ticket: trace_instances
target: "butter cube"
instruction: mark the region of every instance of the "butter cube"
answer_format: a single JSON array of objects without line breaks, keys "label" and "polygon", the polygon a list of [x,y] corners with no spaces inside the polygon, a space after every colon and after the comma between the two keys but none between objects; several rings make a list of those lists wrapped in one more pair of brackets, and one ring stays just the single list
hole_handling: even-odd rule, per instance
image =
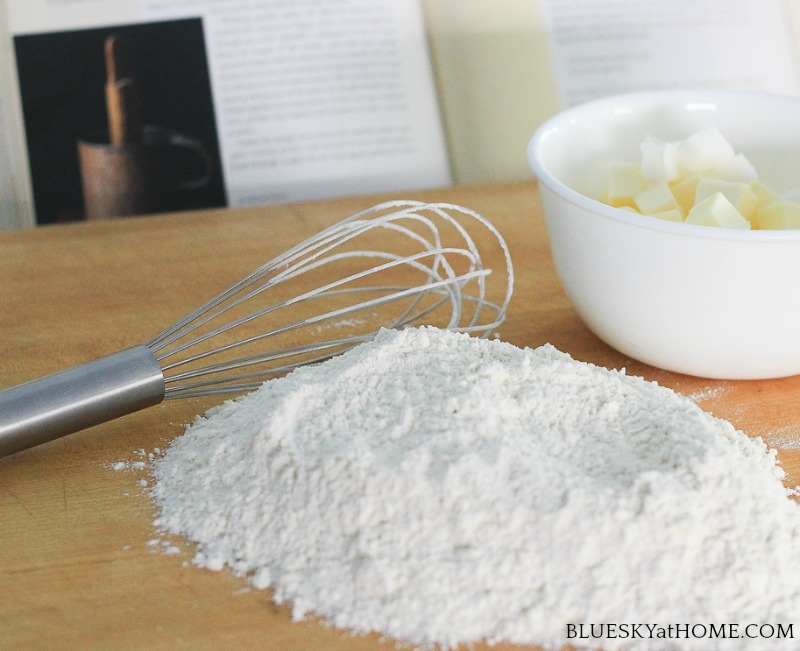
[{"label": "butter cube", "polygon": [[691,210],[684,221],[689,224],[746,229],[752,228],[750,222],[743,216],[739,212],[721,192],[717,192],[695,205]]},{"label": "butter cube", "polygon": [[795,229],[800,229],[800,204],[788,202],[780,202],[778,203],[773,203],[758,210],[753,219],[753,224],[754,228],[766,230]]},{"label": "butter cube", "polygon": [[757,181],[750,184],[750,188],[756,197],[760,208],[764,208],[772,204],[782,202],[781,196],[760,182]]},{"label": "butter cube", "polygon": [[694,133],[684,140],[680,141],[677,146],[679,164],[689,172],[704,172],[727,163],[731,159],[735,157],[735,150],[719,131],[716,127],[710,127]]},{"label": "butter cube", "polygon": [[664,141],[652,136],[647,136],[641,144],[641,171],[643,176],[652,181],[664,183],[677,179],[681,172],[678,160],[678,151],[676,143]]},{"label": "butter cube", "polygon": [[650,214],[649,216],[667,221],[678,222],[684,222],[684,217],[683,213],[679,210],[675,209]]},{"label": "butter cube", "polygon": [[746,183],[709,178],[701,178],[698,183],[696,190],[695,203],[698,203],[718,192],[722,193],[731,203],[741,215],[750,220],[758,204],[758,200],[755,194]]},{"label": "butter cube", "polygon": [[605,195],[604,202],[617,207],[627,205],[635,208],[634,197],[648,188],[650,184],[642,175],[640,165],[634,163],[612,162],[608,166],[609,183]]},{"label": "butter cube", "polygon": [[637,208],[644,214],[651,215],[655,213],[664,212],[670,210],[680,210],[680,207],[672,193],[669,187],[666,183],[658,183],[650,187],[637,195],[634,200]]},{"label": "butter cube", "polygon": [[689,212],[695,203],[696,189],[701,176],[694,173],[693,175],[685,176],[677,180],[670,185],[671,190],[675,199],[685,214]]},{"label": "butter cube", "polygon": [[757,181],[758,177],[757,171],[744,154],[740,153],[732,158],[724,159],[713,166],[709,173],[713,177],[725,180],[749,183]]}]

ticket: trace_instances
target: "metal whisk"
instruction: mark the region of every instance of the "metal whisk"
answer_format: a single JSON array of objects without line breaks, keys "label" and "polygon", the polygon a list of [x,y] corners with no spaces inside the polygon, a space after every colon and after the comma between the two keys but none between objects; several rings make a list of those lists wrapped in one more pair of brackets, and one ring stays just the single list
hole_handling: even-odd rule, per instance
[{"label": "metal whisk", "polygon": [[[380,328],[431,325],[486,336],[503,321],[513,287],[513,269],[507,244],[492,224],[474,211],[448,203],[387,202],[342,220],[278,256],[144,344],[0,392],[0,457],[5,456],[162,402],[166,399],[252,391],[270,378],[303,365],[321,362],[373,337]],[[500,250],[504,269],[485,268],[482,256],[492,246]],[[490,293],[500,298],[490,302]]]}]

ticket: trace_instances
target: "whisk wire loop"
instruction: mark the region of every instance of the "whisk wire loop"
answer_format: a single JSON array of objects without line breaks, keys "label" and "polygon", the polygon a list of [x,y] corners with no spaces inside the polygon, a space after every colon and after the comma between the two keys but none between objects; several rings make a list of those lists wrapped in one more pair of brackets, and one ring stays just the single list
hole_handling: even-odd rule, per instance
[{"label": "whisk wire loop", "polygon": [[[296,272],[293,277],[312,271],[320,266],[350,257],[374,258],[385,259],[390,261],[330,282],[323,286],[294,296],[287,300],[255,311],[208,332],[202,336],[188,341],[158,357],[163,360],[190,347],[276,311],[310,299],[332,294],[335,289],[359,279],[402,265],[407,265],[428,275],[432,283],[420,289],[432,289],[438,286],[452,286],[452,281],[456,276],[449,264],[444,264],[447,274],[444,278],[429,267],[417,261],[435,254],[427,251],[404,257],[384,252],[366,251],[358,251],[351,253],[343,253],[316,261],[307,267]],[[212,311],[194,324],[188,324],[182,331],[164,339],[162,345],[166,345],[198,329],[227,311],[251,299],[264,289],[258,288],[232,301],[218,310]],[[466,254],[462,249],[437,250],[436,255],[449,251],[456,255]],[[461,275],[464,281],[479,274]],[[344,291],[354,292],[359,288],[354,287]],[[161,346],[154,346],[155,351],[161,350]],[[456,302],[454,310],[461,309]],[[353,306],[350,311],[360,308]]]},{"label": "whisk wire loop", "polygon": [[[320,259],[321,256],[351,240],[374,225],[369,222],[354,223],[350,220],[345,220],[320,233],[317,237],[302,243],[259,268],[151,340],[149,345],[155,352],[169,345],[188,332],[196,330],[220,315],[278,284],[310,271],[323,264],[327,264],[346,257],[377,256],[380,252],[370,251],[353,251]],[[419,221],[427,224],[434,238],[434,245],[409,229],[387,221],[381,225],[410,237],[437,255],[433,268],[437,267],[443,260],[438,231],[430,220],[414,216]],[[357,276],[349,276],[339,281],[341,285]],[[245,288],[256,285],[253,291],[244,294]],[[273,274],[276,275],[259,285],[255,284]],[[237,294],[242,295],[234,299]]]},{"label": "whisk wire loop", "polygon": [[[368,308],[372,309],[399,299],[422,294],[423,289],[418,287],[410,288],[394,288],[385,286],[376,288],[385,291],[397,290],[383,296],[354,304],[306,319],[302,321],[289,323],[269,331],[260,333],[247,338],[222,345],[210,351],[206,351],[174,363],[161,365],[165,372],[184,364],[195,362],[219,353],[226,351],[299,328],[316,324],[335,317],[340,317]],[[401,327],[438,307],[443,302],[449,299],[453,306],[452,320],[444,327],[453,327],[458,323],[461,307],[461,297],[452,284],[452,279],[444,279],[427,285],[424,289],[424,293],[429,293],[441,288],[442,299],[428,308],[423,312],[410,317],[409,312],[411,308],[393,322],[387,323],[383,327]],[[218,337],[222,333],[237,327],[238,323],[226,325],[191,342],[192,347],[198,342]],[[484,275],[487,271],[476,271],[461,277],[464,281]],[[282,304],[269,307],[265,312],[283,308]],[[349,294],[367,290],[366,287],[359,290],[345,290]],[[333,291],[316,296],[332,295]],[[318,342],[313,345],[320,346],[322,342]],[[166,356],[158,360],[166,359]]]},{"label": "whisk wire loop", "polygon": [[[513,271],[507,245],[495,227],[479,214],[457,205],[399,201],[384,203],[340,221],[274,258],[147,343],[165,372],[166,398],[193,392],[241,391],[243,387],[302,365],[320,361],[372,337],[379,327],[397,328],[429,321],[447,304],[449,312],[432,325],[486,335],[502,323],[513,286]],[[460,222],[465,218],[483,228],[499,246],[505,259],[505,294],[499,304],[488,301],[486,280],[492,270],[485,268],[479,248],[468,227]],[[229,357],[237,349],[249,350],[255,344],[300,330],[311,333],[312,342],[289,341],[286,345],[253,354]],[[367,332],[326,340],[319,336],[327,328],[365,324]],[[294,312],[306,304],[324,306],[314,315],[299,319]],[[334,307],[337,298],[370,293],[371,298]],[[382,248],[351,247],[366,238],[374,246],[379,231],[383,232]],[[373,282],[401,271],[406,284]],[[376,325],[372,314],[395,302],[399,305],[399,313],[381,313]],[[260,366],[265,368],[242,375],[221,377],[230,371]],[[295,285],[299,289],[282,296],[279,290]],[[253,333],[246,329],[262,322],[268,325]],[[240,310],[257,301],[263,303],[239,315]],[[225,359],[203,367],[198,365],[221,356]],[[456,243],[444,244],[444,229]],[[273,367],[274,361],[296,360]],[[228,339],[224,337],[244,330],[242,335]],[[306,276],[319,279],[314,287]],[[184,383],[205,376],[203,382]],[[484,315],[488,310],[494,316],[487,321]],[[275,293],[275,300],[261,299]],[[278,318],[287,313],[292,319]],[[336,319],[350,318],[337,324]]]}]

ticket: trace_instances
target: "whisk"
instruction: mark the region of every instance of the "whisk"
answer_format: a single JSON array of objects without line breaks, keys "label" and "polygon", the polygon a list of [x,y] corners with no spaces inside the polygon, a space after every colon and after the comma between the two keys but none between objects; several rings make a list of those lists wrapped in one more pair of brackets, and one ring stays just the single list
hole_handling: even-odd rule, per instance
[{"label": "whisk", "polygon": [[[427,325],[486,336],[503,322],[513,288],[513,268],[507,244],[494,226],[477,212],[454,204],[395,201],[378,205],[339,221],[278,256],[143,344],[0,392],[0,458],[157,404],[166,399],[242,393],[257,389],[263,382],[302,365],[319,363],[373,337],[379,329]],[[500,250],[501,269],[486,268],[483,255],[490,246]],[[488,300],[492,292],[500,298]]]}]

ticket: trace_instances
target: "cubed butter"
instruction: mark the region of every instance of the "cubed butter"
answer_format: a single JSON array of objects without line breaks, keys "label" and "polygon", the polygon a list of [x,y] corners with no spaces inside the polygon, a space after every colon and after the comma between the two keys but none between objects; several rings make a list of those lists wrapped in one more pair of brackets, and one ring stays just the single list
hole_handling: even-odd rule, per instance
[{"label": "cubed butter", "polygon": [[695,205],[691,210],[684,221],[688,224],[745,229],[751,229],[751,224],[731,203],[721,192],[717,192]]},{"label": "cubed butter", "polygon": [[755,228],[766,230],[800,229],[800,204],[788,202],[773,203],[758,210],[753,219],[753,224]]},{"label": "cubed butter", "polygon": [[710,127],[696,132],[679,142],[677,147],[679,164],[689,172],[705,172],[711,169],[725,164],[737,154],[733,148],[716,127]]},{"label": "cubed butter", "polygon": [[666,183],[680,177],[681,170],[678,161],[678,154],[677,143],[665,141],[652,136],[647,136],[641,144],[641,172],[644,177],[655,182]]},{"label": "cubed butter", "polygon": [[800,188],[781,196],[759,181],[756,169],[743,153],[737,153],[715,126],[694,133],[683,140],[671,142],[648,135],[642,142],[640,163],[613,162],[608,165],[609,185],[599,200],[616,207],[669,221],[742,229],[800,229]]},{"label": "cubed butter", "polygon": [[751,183],[756,181],[758,177],[757,171],[747,158],[743,153],[738,153],[733,157],[722,160],[713,166],[709,172],[710,176],[724,180]]},{"label": "cubed butter", "polygon": [[627,205],[635,207],[634,197],[647,189],[651,183],[643,177],[640,165],[634,163],[618,162],[611,162],[608,168],[609,183],[605,195],[605,202],[613,206],[619,207]]},{"label": "cubed butter", "polygon": [[697,186],[701,177],[701,175],[693,174],[679,179],[670,184],[671,191],[677,202],[685,214],[688,214],[689,210],[694,206]]},{"label": "cubed butter", "polygon": [[717,192],[722,193],[731,203],[741,215],[750,220],[758,204],[758,198],[747,183],[709,178],[704,177],[699,180],[696,190],[695,203],[699,203]]},{"label": "cubed butter", "polygon": [[759,208],[764,208],[772,204],[782,202],[782,197],[759,181],[755,181],[750,184],[750,188],[754,195],[756,196]]},{"label": "cubed butter", "polygon": [[635,206],[644,214],[649,215],[670,210],[680,210],[680,206],[673,195],[669,187],[666,183],[657,183],[635,196]]}]

